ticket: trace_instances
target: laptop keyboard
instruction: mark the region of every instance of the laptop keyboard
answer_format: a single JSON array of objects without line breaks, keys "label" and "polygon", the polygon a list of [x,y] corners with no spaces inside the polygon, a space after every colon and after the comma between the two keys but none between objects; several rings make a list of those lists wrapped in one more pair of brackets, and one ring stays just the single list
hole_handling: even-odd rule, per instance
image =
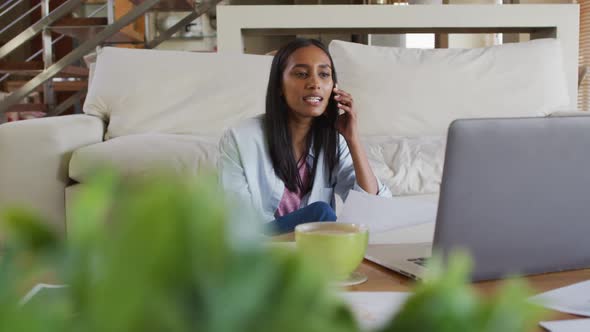
[{"label": "laptop keyboard", "polygon": [[427,258],[423,257],[419,257],[421,258],[411,258],[407,260],[421,266],[425,266],[426,262],[427,262]]}]

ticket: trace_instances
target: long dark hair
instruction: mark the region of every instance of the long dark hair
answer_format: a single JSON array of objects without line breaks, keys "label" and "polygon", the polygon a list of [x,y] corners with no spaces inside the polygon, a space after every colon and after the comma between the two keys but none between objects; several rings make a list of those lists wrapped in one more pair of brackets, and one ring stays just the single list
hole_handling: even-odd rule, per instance
[{"label": "long dark hair", "polygon": [[283,84],[283,73],[286,68],[288,59],[292,53],[301,48],[311,46],[319,47],[329,58],[332,71],[332,77],[334,84],[338,81],[332,58],[327,49],[319,40],[299,38],[281,47],[273,58],[266,96],[266,110],[264,120],[264,129],[275,173],[284,183],[287,189],[294,192],[298,187],[304,195],[310,191],[315,178],[318,160],[323,149],[325,165],[331,183],[332,179],[332,171],[339,161],[338,147],[339,143],[339,135],[334,125],[338,116],[337,102],[333,98],[331,94],[326,110],[322,116],[314,118],[311,128],[306,138],[306,149],[307,153],[313,149],[315,157],[310,174],[309,185],[305,189],[298,170],[292,147],[292,140],[288,125],[288,116],[289,108],[281,92]]}]

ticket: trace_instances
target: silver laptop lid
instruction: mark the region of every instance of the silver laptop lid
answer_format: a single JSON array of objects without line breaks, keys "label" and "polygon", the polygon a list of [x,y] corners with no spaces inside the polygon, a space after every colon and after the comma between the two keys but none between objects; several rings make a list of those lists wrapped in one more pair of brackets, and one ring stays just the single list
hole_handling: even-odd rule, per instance
[{"label": "silver laptop lid", "polygon": [[473,280],[493,279],[513,274],[530,274],[590,267],[590,117],[525,118],[456,120],[449,128],[447,146],[434,241],[434,249],[446,252],[452,247],[467,247],[474,259],[475,266]]}]

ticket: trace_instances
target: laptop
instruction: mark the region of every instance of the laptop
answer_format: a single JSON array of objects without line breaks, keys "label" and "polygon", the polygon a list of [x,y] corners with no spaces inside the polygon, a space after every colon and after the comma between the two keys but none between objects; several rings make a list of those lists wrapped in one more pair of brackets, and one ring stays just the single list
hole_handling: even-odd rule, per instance
[{"label": "laptop", "polygon": [[590,267],[590,116],[578,117],[519,118],[501,119],[466,119],[454,121],[449,127],[445,158],[433,242],[429,243],[369,246],[365,258],[415,279],[420,279],[425,272],[424,259],[434,251],[441,252],[444,256],[455,248],[462,248],[470,253],[474,261],[473,281],[496,279],[513,275],[526,275]]}]

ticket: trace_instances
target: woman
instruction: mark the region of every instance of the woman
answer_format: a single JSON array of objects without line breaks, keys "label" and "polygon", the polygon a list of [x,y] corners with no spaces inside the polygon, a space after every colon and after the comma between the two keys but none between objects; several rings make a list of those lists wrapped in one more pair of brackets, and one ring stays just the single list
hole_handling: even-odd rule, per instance
[{"label": "woman", "polygon": [[390,191],[377,180],[372,171],[359,139],[357,117],[352,96],[336,86],[336,73],[332,59],[325,46],[321,42],[311,39],[296,39],[281,48],[275,55],[272,63],[266,98],[266,111],[264,115],[249,120],[237,127],[227,131],[220,141],[220,168],[222,184],[227,191],[234,193],[254,206],[269,223],[271,230],[276,233],[290,232],[300,223],[315,221],[335,221],[334,194],[338,194],[345,200],[350,189],[382,196],[391,196]]}]

